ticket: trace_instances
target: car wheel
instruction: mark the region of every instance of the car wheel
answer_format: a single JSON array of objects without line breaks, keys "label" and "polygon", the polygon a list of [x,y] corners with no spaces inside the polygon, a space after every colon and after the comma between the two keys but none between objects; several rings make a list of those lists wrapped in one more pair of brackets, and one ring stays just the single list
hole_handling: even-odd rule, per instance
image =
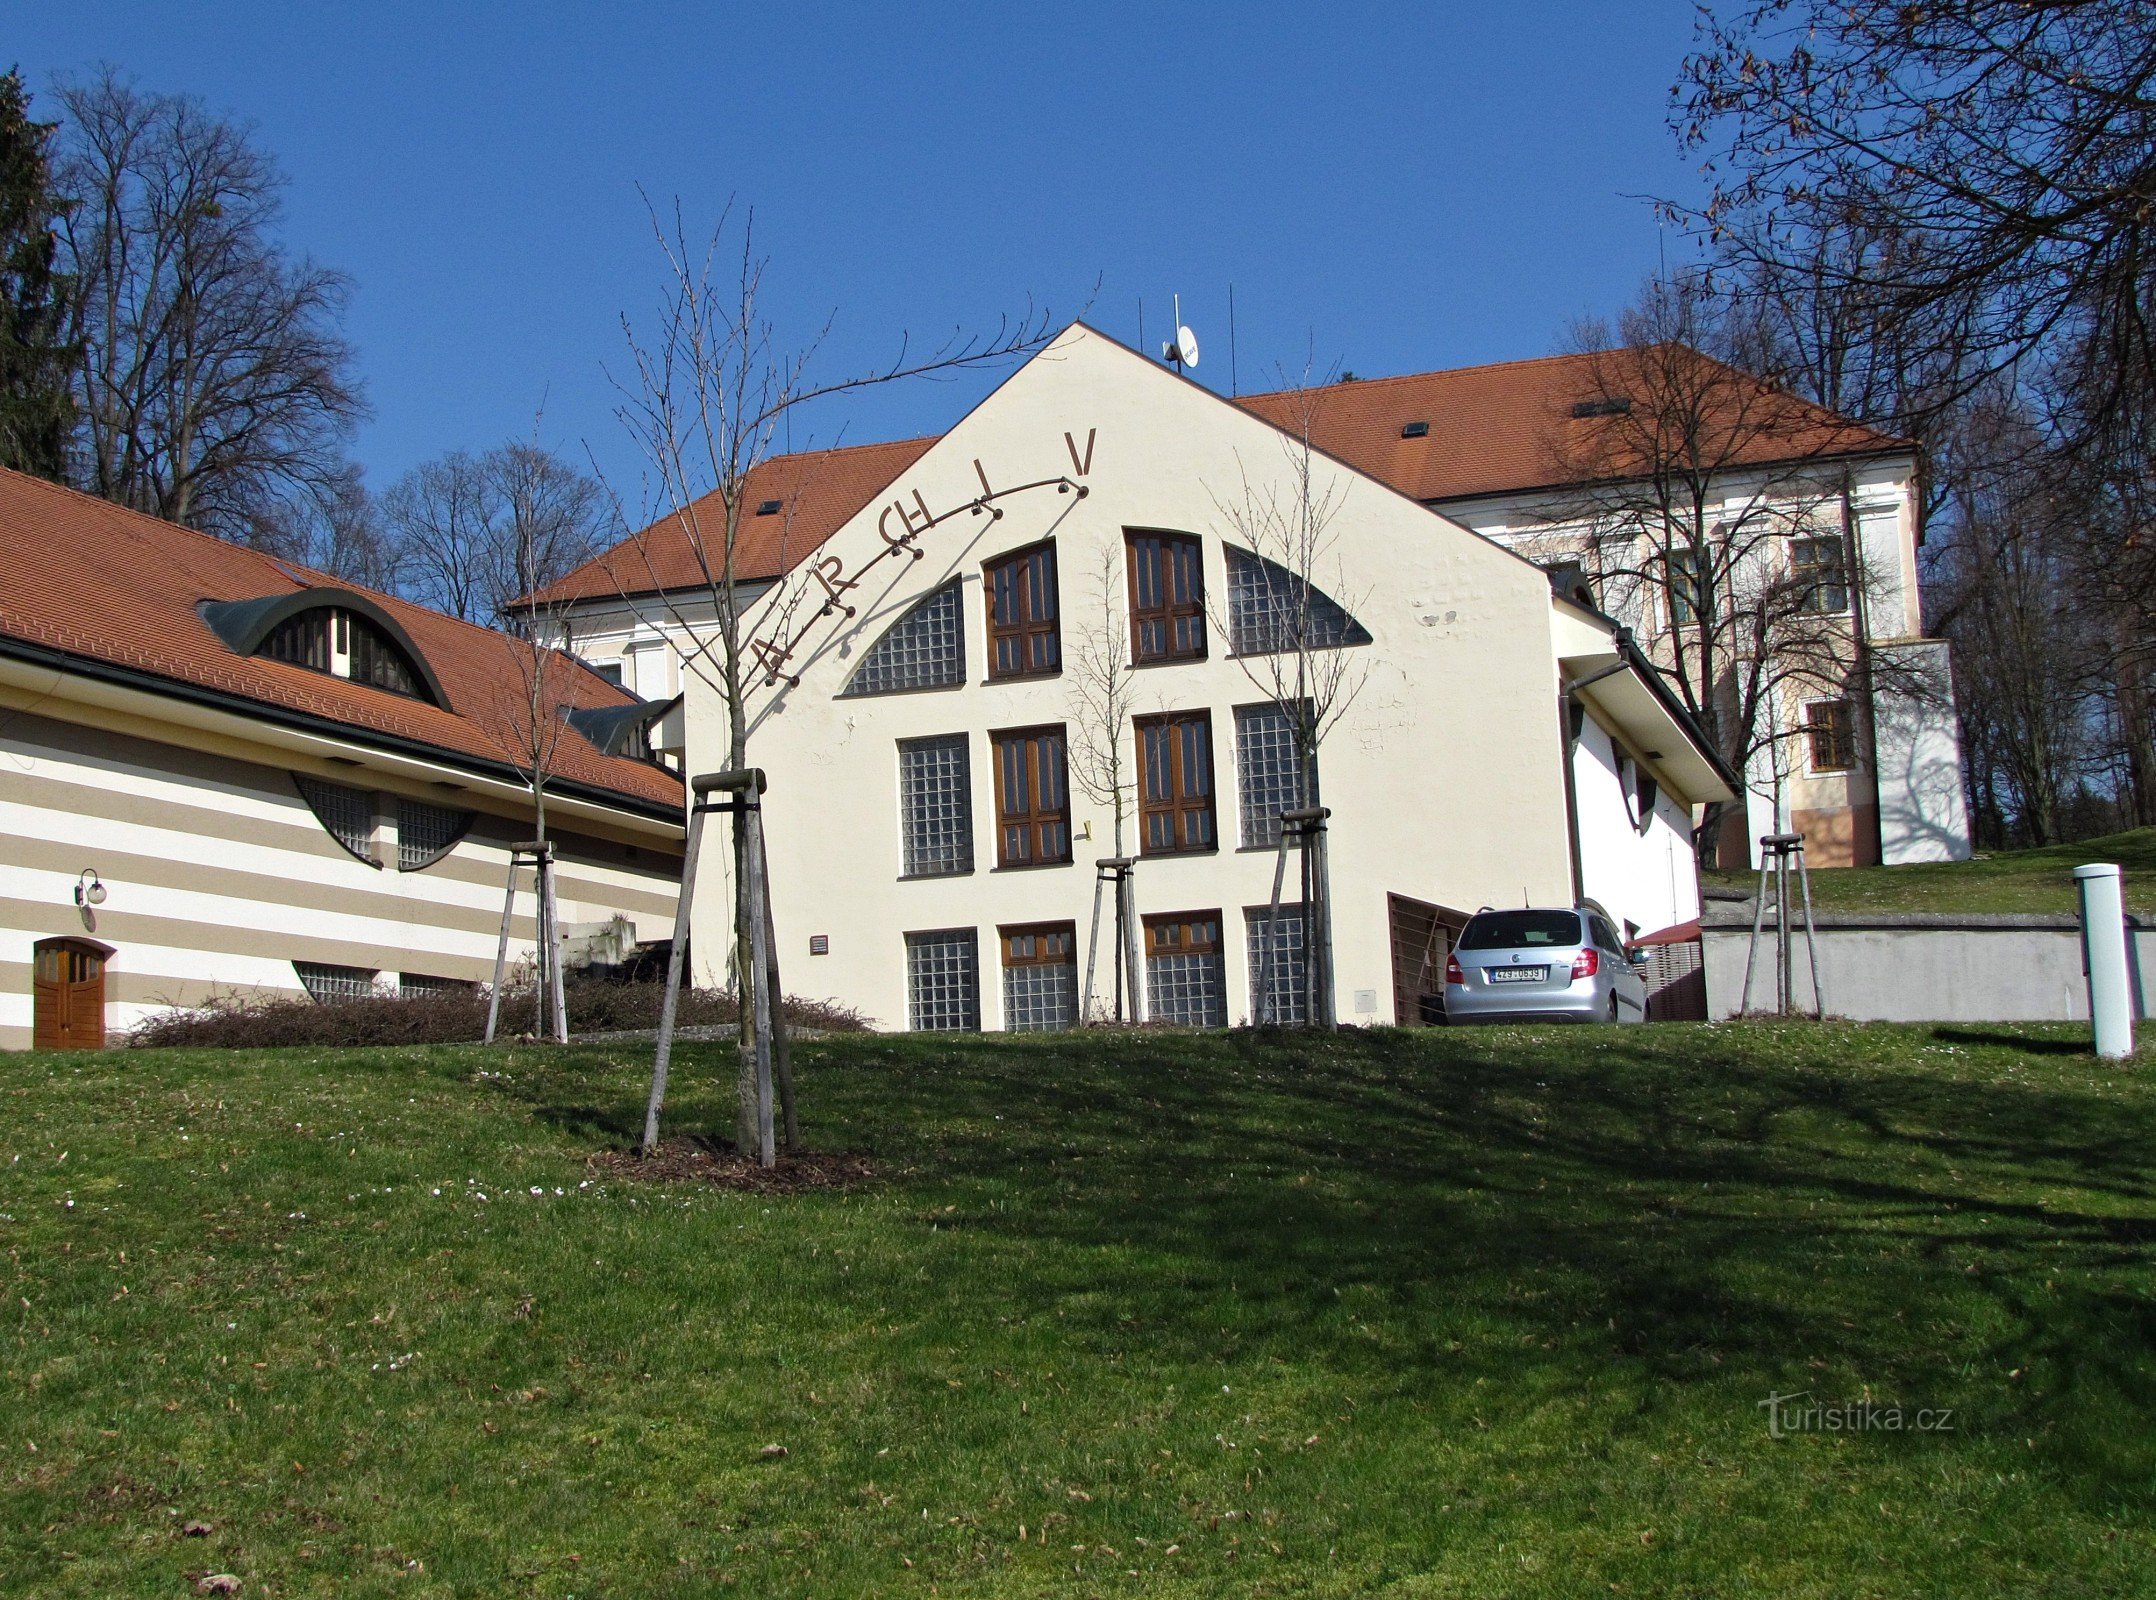
[{"label": "car wheel", "polygon": [[1610,1000],[1608,1016],[1605,1020],[1612,1026],[1622,1022],[1618,997],[1613,993]]}]

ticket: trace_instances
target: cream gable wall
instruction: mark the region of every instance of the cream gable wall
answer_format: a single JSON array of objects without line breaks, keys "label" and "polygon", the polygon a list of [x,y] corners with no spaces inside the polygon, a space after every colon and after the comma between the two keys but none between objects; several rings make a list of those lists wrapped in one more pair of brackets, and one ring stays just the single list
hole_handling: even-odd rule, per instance
[{"label": "cream gable wall", "polygon": [[[788,666],[799,687],[778,686],[758,708],[748,758],[772,775],[766,803],[779,955],[789,990],[844,999],[884,1026],[906,1026],[905,931],[978,928],[984,1027],[1002,1021],[997,925],[1058,920],[1077,922],[1082,965],[1097,858],[1113,854],[1109,811],[1073,790],[1074,863],[997,871],[989,730],[1076,721],[1065,679],[988,683],[981,563],[1050,535],[1055,538],[1066,654],[1093,601],[1101,551],[1115,553],[1114,604],[1124,607],[1123,530],[1127,525],[1200,534],[1209,607],[1225,595],[1222,503],[1241,499],[1244,481],[1281,483],[1289,462],[1275,429],[1081,326],[1024,366],[818,552],[851,572],[882,548],[877,526],[894,500],[943,512],[995,487],[1075,475],[1072,450],[1092,452],[1083,498],[1047,486],[998,500],[1002,517],[959,515],[921,536],[922,560],[885,559],[847,599],[860,615],[829,620]],[[1483,904],[1566,903],[1571,898],[1550,591],[1535,567],[1377,484],[1319,458],[1319,494],[1340,488],[1335,547],[1320,584],[1354,612],[1376,641],[1354,652],[1367,682],[1320,754],[1321,799],[1331,807],[1337,1011],[1343,1020],[1386,1020],[1392,1013],[1387,892],[1470,911]],[[1238,850],[1233,707],[1265,700],[1212,629],[1208,661],[1136,669],[1136,711],[1210,710],[1221,850],[1211,855],[1143,858],[1136,876],[1140,912],[1221,911],[1231,1020],[1248,1016],[1250,994],[1243,911],[1269,900],[1274,852]],[[970,741],[975,871],[964,876],[900,881],[898,740],[960,732]],[[859,658],[906,606],[956,575],[963,582],[968,678],[961,689],[835,699]],[[724,844],[708,839],[693,926],[698,969],[708,978],[730,942]],[[693,680],[687,690],[688,771],[726,766],[723,705]],[[821,595],[805,571],[768,597],[754,620],[771,621],[792,595]],[[1374,1015],[1356,1008],[1356,991],[1375,991]],[[816,934],[829,936],[829,955],[807,954]]]}]

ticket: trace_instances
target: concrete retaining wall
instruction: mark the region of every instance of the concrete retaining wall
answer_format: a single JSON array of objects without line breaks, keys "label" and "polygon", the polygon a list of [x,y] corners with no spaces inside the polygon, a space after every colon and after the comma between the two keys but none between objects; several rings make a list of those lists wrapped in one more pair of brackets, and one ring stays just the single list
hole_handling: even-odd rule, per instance
[{"label": "concrete retaining wall", "polygon": [[[1822,914],[1815,918],[1824,1001],[1829,1014],[1865,1021],[2086,1021],[2089,1015],[2078,923],[2070,918],[2035,915]],[[1750,906],[1723,905],[1702,918],[1702,938],[1709,1016],[1720,1021],[1740,1011],[1750,933]],[[2152,986],[2156,988],[2156,924],[2129,916],[2128,958],[2137,1018],[2148,1018]],[[1772,1010],[1776,1002],[1771,909],[1752,986],[1752,1009]],[[1795,994],[1808,1011],[1813,990],[1799,920],[1792,961]]]}]

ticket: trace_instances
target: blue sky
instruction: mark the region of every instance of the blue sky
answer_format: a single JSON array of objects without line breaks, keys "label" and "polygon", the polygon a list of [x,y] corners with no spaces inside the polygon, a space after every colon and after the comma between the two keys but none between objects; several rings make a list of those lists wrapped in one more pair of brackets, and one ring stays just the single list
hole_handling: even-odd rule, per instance
[{"label": "blue sky", "polygon": [[[1369,376],[1546,354],[1574,315],[1616,310],[1665,248],[1646,195],[1690,194],[1698,180],[1665,128],[1666,91],[1692,33],[1685,0],[1504,4],[1149,6],[534,4],[5,4],[0,37],[33,86],[110,61],[148,87],[186,91],[253,127],[289,174],[287,243],[353,275],[349,324],[374,413],[355,445],[375,488],[434,453],[530,435],[600,465],[633,502],[638,465],[615,419],[607,369],[623,369],[622,318],[651,312],[662,274],[638,186],[706,229],[729,200],[753,208],[770,264],[766,302],[784,337],[803,338],[836,314],[821,369],[835,375],[889,354],[902,331],[930,339],[1041,303],[1134,342],[1141,296],[1149,343],[1164,334],[1174,293],[1205,346],[1199,380],[1229,388],[1228,286],[1234,284],[1239,375],[1246,391],[1315,355]],[[994,380],[981,377],[874,392],[797,430],[795,445],[939,432]]]}]

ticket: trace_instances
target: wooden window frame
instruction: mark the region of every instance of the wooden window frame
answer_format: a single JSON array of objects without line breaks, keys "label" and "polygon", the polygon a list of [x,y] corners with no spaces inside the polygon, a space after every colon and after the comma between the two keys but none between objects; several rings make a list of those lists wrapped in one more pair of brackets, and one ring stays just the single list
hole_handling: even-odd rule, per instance
[{"label": "wooden window frame", "polygon": [[[1846,696],[1806,702],[1803,728],[1807,740],[1808,768],[1811,773],[1825,775],[1850,773],[1857,770],[1856,751],[1855,703]],[[1827,718],[1819,717],[1820,712],[1831,713]]]},{"label": "wooden window frame", "polygon": [[[1131,663],[1133,667],[1207,659],[1208,643],[1204,612],[1205,584],[1203,542],[1197,535],[1154,529],[1125,529],[1127,583],[1130,612]],[[1177,571],[1187,570],[1194,583],[1189,598],[1173,598],[1171,592]],[[1148,645],[1149,630],[1159,630],[1158,648]],[[1155,601],[1147,604],[1142,597],[1147,587],[1155,590]],[[1178,634],[1189,640],[1187,646],[1177,647]],[[1177,558],[1187,553],[1187,569]]]},{"label": "wooden window frame", "polygon": [[[1848,615],[1852,612],[1851,565],[1847,540],[1838,534],[1808,533],[1793,535],[1790,546],[1791,580],[1802,587],[1799,609],[1809,615],[1832,616]],[[1829,560],[1800,560],[1800,552],[1814,552],[1829,551]]]},{"label": "wooden window frame", "polygon": [[[988,637],[987,677],[991,682],[1055,676],[1063,670],[1060,634],[1060,586],[1054,540],[1049,538],[983,563],[984,607]],[[1020,574],[1012,589],[1024,614],[1014,617],[999,616],[998,591],[1000,574],[1015,567]],[[1039,575],[1044,572],[1050,590],[1047,615],[1040,615]],[[1013,644],[1022,665],[1006,669],[1002,664],[1005,643]]]},{"label": "wooden window frame", "polygon": [[[1219,847],[1217,815],[1218,766],[1214,753],[1212,720],[1209,708],[1156,714],[1132,719],[1136,743],[1141,855],[1197,854],[1215,852]],[[1156,729],[1174,730],[1191,724],[1203,724],[1207,789],[1200,796],[1189,791],[1184,737],[1172,733],[1167,744],[1170,766],[1165,798],[1153,798],[1152,771],[1148,756],[1149,736]],[[1172,844],[1158,845],[1153,842],[1155,819],[1166,817]],[[1193,840],[1193,820],[1204,816],[1204,839]]]},{"label": "wooden window frame", "polygon": [[[1069,864],[1073,858],[1067,732],[1062,723],[991,731],[989,736],[993,755],[998,869],[1006,869]],[[1052,807],[1043,804],[1042,745],[1052,737],[1059,765],[1060,804]],[[1007,751],[1022,747],[1026,809],[1010,809],[1006,781]],[[1021,835],[1022,849],[1012,850],[1014,830]],[[1060,853],[1050,853],[1060,835]]]}]

